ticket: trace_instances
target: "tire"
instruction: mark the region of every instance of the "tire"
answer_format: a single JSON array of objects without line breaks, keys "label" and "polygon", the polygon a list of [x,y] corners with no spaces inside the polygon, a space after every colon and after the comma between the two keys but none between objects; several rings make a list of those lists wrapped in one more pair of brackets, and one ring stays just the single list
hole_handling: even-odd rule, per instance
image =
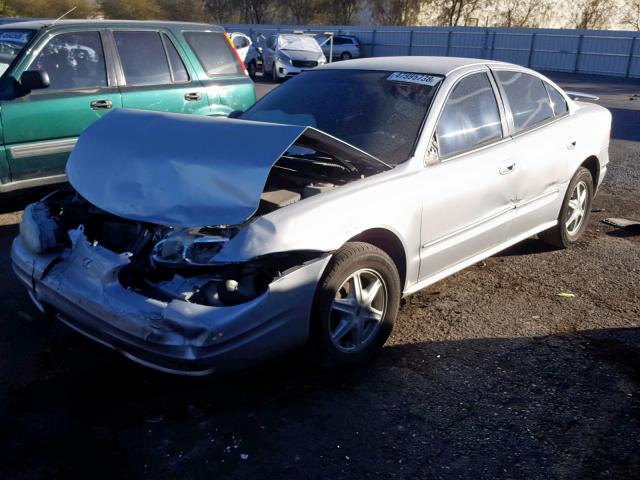
[{"label": "tire", "polygon": [[[539,234],[539,238],[545,242],[558,248],[567,248],[578,241],[586,229],[588,223],[594,191],[593,179],[589,170],[583,167],[580,167],[569,184],[558,218],[558,224],[552,228]],[[572,205],[577,205],[583,214],[578,214],[574,222],[570,222],[572,214],[576,211]],[[585,196],[584,200],[580,201],[582,194],[579,192],[584,192]]]},{"label": "tire", "polygon": [[344,60],[348,60],[352,58],[352,55],[348,52],[344,52],[340,55],[340,59],[344,61]]},{"label": "tire", "polygon": [[[309,351],[314,362],[325,368],[332,369],[340,365],[363,365],[369,363],[380,350],[391,333],[398,311],[401,295],[401,285],[397,269],[390,257],[380,249],[370,244],[362,242],[348,242],[336,252],[326,268],[318,285],[312,309]],[[355,277],[358,276],[362,294],[367,294],[375,283],[379,285],[371,300],[360,295],[360,302],[356,301]]]},{"label": "tire", "polygon": [[276,64],[275,66],[275,62],[273,65],[272,63],[272,71],[271,69],[272,75],[272,80],[276,83],[281,83],[282,81],[282,79],[278,76]]},{"label": "tire", "polygon": [[256,78],[257,70],[257,66],[255,61],[251,61],[248,66],[248,70],[249,76],[252,80],[255,80]]},{"label": "tire", "polygon": [[266,65],[263,61],[263,77],[270,79],[274,78],[273,77],[273,70],[269,71],[267,71]]}]

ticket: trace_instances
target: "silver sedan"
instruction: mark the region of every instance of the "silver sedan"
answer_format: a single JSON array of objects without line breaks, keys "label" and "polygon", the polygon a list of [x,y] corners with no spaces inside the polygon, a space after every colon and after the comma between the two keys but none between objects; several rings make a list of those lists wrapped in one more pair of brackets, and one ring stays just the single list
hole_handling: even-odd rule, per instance
[{"label": "silver sedan", "polygon": [[12,251],[13,266],[37,306],[80,332],[140,363],[172,373],[196,375],[244,367],[296,346],[306,345],[313,359],[326,366],[367,363],[378,352],[391,332],[402,298],[533,235],[561,249],[578,242],[587,225],[591,202],[607,170],[611,114],[596,104],[577,101],[541,74],[512,64],[472,59],[425,57],[356,59],[307,71],[278,88],[235,119],[213,119],[138,111],[117,111],[96,122],[80,138],[66,168],[71,187],[26,208]]}]

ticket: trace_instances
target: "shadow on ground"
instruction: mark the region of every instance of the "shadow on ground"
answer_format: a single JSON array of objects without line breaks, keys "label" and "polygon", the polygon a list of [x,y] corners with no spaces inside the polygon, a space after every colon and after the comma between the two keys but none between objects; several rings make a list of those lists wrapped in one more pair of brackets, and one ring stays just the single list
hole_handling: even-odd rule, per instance
[{"label": "shadow on ground", "polygon": [[[640,470],[640,401],[640,331],[636,329],[613,329],[531,338],[482,339],[387,346],[378,361],[366,369],[329,373],[311,369],[295,352],[266,368],[234,377],[190,379],[169,376],[144,369],[70,332],[62,331],[36,361],[50,373],[28,383],[5,385],[0,399],[0,475],[4,478],[48,478],[81,475],[96,478],[143,478],[281,478],[288,475],[297,478],[421,477],[426,478],[631,478]],[[20,372],[24,359],[19,351],[4,352],[4,367]],[[28,329],[33,333],[60,327],[40,319]]]}]

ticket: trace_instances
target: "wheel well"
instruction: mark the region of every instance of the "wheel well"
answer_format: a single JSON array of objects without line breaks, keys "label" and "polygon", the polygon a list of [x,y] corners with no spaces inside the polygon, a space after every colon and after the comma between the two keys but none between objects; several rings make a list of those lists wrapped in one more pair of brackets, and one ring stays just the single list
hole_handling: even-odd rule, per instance
[{"label": "wheel well", "polygon": [[389,255],[395,264],[398,271],[402,288],[404,288],[406,276],[406,257],[404,248],[402,242],[395,234],[388,230],[381,228],[377,228],[364,231],[349,240],[352,241],[359,241],[371,244],[379,248]]},{"label": "wheel well", "polygon": [[596,156],[591,156],[584,161],[580,166],[587,168],[591,173],[594,185],[594,192],[597,187],[600,173],[600,165],[598,160]]}]

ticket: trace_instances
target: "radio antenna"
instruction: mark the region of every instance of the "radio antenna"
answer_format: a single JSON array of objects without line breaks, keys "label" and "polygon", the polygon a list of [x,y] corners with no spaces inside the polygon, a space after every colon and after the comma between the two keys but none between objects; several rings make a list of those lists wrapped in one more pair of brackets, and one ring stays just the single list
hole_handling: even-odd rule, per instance
[{"label": "radio antenna", "polygon": [[62,15],[56,19],[52,22],[52,26],[56,24],[57,22],[65,17],[72,12],[78,7],[76,6],[74,6],[74,7],[67,11]]}]

